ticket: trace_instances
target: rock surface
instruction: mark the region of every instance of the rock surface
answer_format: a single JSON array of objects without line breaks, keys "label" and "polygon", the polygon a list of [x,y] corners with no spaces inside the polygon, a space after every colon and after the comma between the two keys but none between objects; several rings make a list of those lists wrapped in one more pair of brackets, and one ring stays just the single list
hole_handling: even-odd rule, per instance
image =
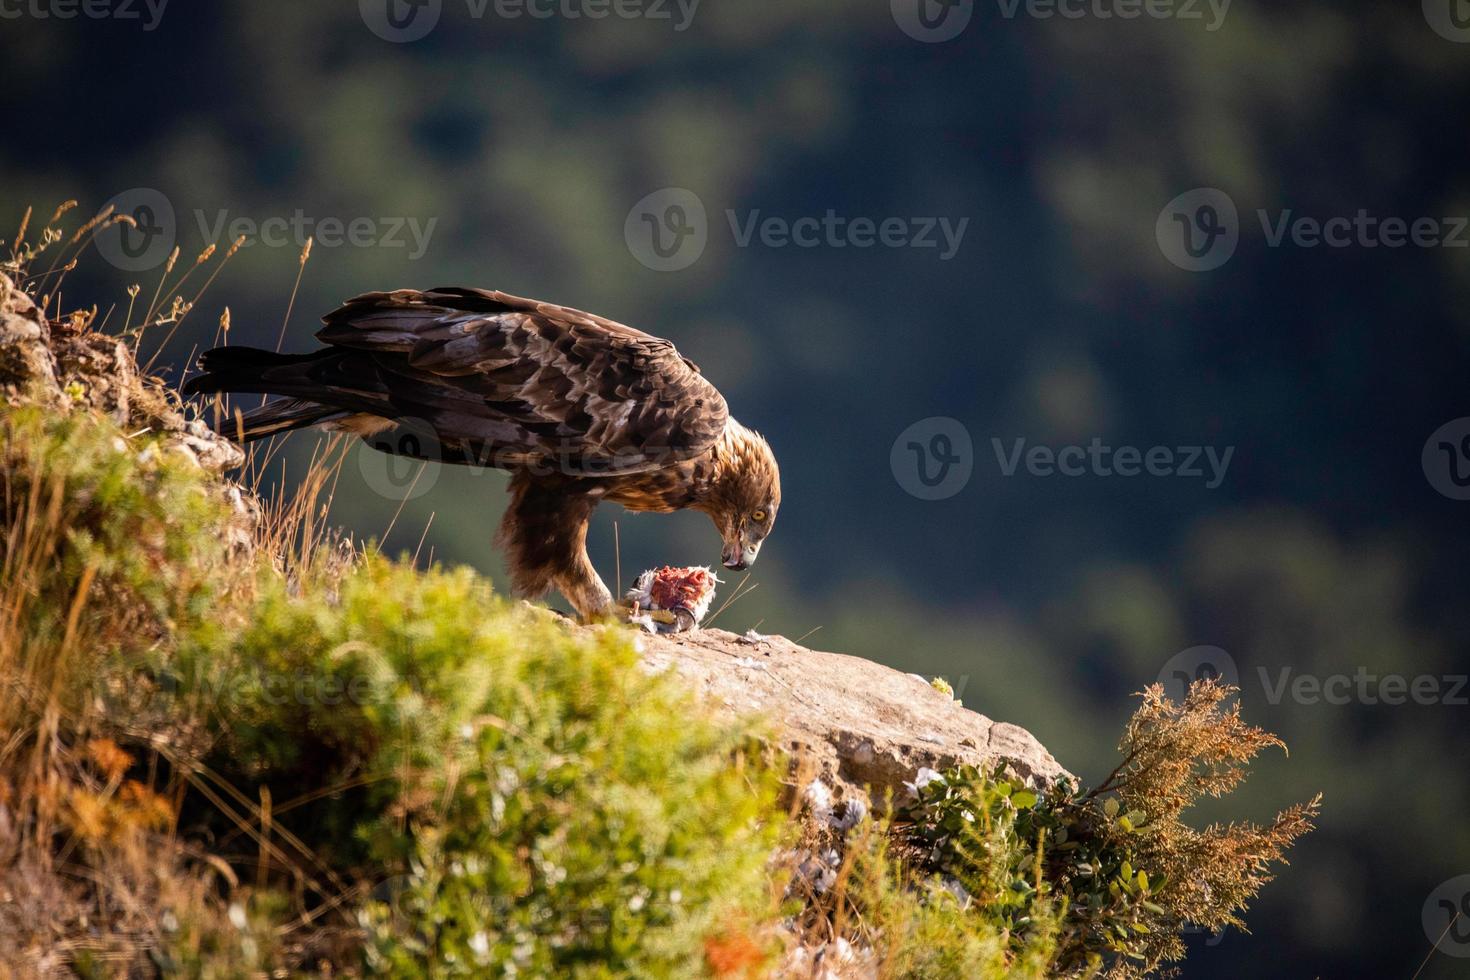
[{"label": "rock surface", "polygon": [[[69,331],[67,321],[49,322],[29,295],[17,288],[9,277],[0,273],[0,412],[7,402],[36,403],[57,414],[83,408],[108,416],[132,438],[151,433],[159,436],[159,447],[209,471],[220,472],[242,465],[246,456],[237,446],[212,431],[202,419],[195,417],[158,381],[141,377],[133,352],[119,338],[87,330]],[[254,548],[254,529],[260,520],[260,506],[252,492],[231,482],[222,481],[217,490],[237,519],[227,532],[232,546],[243,549]]]},{"label": "rock surface", "polygon": [[0,391],[18,392],[34,388],[48,397],[60,398],[60,390],[56,380],[55,366],[49,349],[50,333],[48,325],[30,296],[15,287],[9,277],[0,273]]},{"label": "rock surface", "polygon": [[653,669],[673,669],[713,700],[734,712],[763,714],[779,725],[787,747],[807,752],[823,779],[851,790],[871,785],[878,800],[890,788],[897,799],[921,766],[938,769],[962,763],[991,766],[1004,760],[1019,775],[1045,783],[1069,774],[1029,732],[1015,725],[997,721],[962,706],[921,678],[858,657],[807,649],[777,635],[752,640],[720,629],[702,629],[687,633],[642,636],[644,661]]},{"label": "rock surface", "polygon": [[201,418],[188,418],[182,405],[161,386],[141,380],[133,353],[120,339],[96,332],[63,330],[67,320],[49,323],[29,296],[0,273],[0,394],[57,406],[80,406],[108,415],[128,433],[156,432],[163,435],[168,446],[206,469],[221,471],[241,465],[246,457],[239,448],[210,430]]}]

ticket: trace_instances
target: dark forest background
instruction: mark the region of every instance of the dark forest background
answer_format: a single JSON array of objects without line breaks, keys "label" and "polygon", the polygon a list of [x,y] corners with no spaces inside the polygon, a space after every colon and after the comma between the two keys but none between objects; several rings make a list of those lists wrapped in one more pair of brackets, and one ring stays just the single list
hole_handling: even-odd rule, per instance
[{"label": "dark forest background", "polygon": [[[1470,232],[1440,247],[1273,244],[1257,216],[1433,218],[1445,236],[1469,213],[1470,46],[1463,0],[1373,4],[1234,1],[1222,18],[1153,17],[1035,16],[996,1],[925,9],[971,19],[954,39],[928,44],[902,29],[904,0],[798,0],[762,5],[711,0],[661,18],[511,17],[447,0],[427,37],[394,44],[369,28],[375,0],[284,4],[172,0],[158,19],[37,16],[66,4],[4,5],[0,234],[74,196],[89,213],[125,190],[156,189],[175,213],[169,230],[189,263],[224,219],[258,225],[273,217],[434,223],[422,255],[384,242],[314,246],[286,330],[285,349],[310,349],[317,316],[358,291],[476,284],[591,310],[670,338],[722,388],[740,419],[768,435],[782,461],[786,503],[744,596],[715,625],[780,633],[913,671],[951,678],[968,706],[1028,728],[1085,781],[1106,774],[1135,690],[1204,662],[1240,678],[1245,717],[1286,737],[1292,755],[1271,757],[1218,816],[1259,818],[1323,790],[1324,818],[1247,917],[1254,933],[1194,937],[1187,978],[1413,977],[1447,920],[1440,885],[1470,871],[1470,710],[1452,678],[1466,674],[1468,503],[1430,435],[1470,413]],[[158,362],[174,378],[231,307],[230,342],[274,347],[297,275],[300,243],[292,233],[235,255]],[[423,552],[502,575],[491,537],[503,503],[503,475],[426,471],[384,545]],[[1234,447],[1225,479],[1005,474],[991,440],[1051,446]],[[959,249],[738,244],[726,211],[749,218],[969,219]],[[718,539],[702,515],[626,516],[607,510],[594,531],[593,555],[608,580],[654,564],[716,563]],[[1166,203],[1202,186],[1221,189],[1238,209],[1238,248],[1216,269],[1187,272],[1168,257]],[[670,186],[692,191],[707,211],[705,251],[678,271],[651,269],[635,246],[638,202]],[[971,439],[969,483],[943,500],[921,500],[892,450],[901,433],[931,417],[954,418]],[[353,450],[337,489],[333,517],[361,537],[383,537],[409,481]],[[1341,705],[1275,691],[1285,669],[1291,678],[1393,674],[1440,679],[1437,703],[1386,704],[1355,684]],[[65,281],[65,305],[125,306],[130,283],[151,294],[162,268],[129,271],[93,254]],[[1470,935],[1462,919],[1419,976],[1463,976]],[[298,435],[286,447],[287,477],[303,468],[314,440]]]}]

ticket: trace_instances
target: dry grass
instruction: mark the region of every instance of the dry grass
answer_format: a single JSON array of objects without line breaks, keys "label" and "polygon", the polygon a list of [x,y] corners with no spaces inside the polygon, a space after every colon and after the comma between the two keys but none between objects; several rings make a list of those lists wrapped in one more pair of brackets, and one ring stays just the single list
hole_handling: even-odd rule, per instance
[{"label": "dry grass", "polygon": [[[152,709],[158,678],[135,676],[127,691],[103,686],[119,680],[108,659],[125,650],[162,663],[181,617],[208,615],[216,628],[228,629],[253,600],[262,558],[291,578],[323,572],[321,562],[351,565],[357,553],[328,527],[327,516],[343,457],[340,439],[319,444],[300,480],[288,483],[283,462],[275,496],[261,503],[249,499],[265,480],[276,446],[251,452],[247,468],[248,544],[224,542],[208,554],[173,554],[170,524],[182,515],[158,512],[125,528],[103,528],[105,507],[74,492],[96,462],[85,454],[88,426],[79,413],[74,456],[35,440],[35,428],[21,432],[23,409],[16,401],[0,417],[0,689],[0,961],[17,975],[125,975],[168,942],[200,954],[222,941],[248,940],[264,960],[269,943],[288,943],[324,922],[362,891],[334,877],[317,856],[273,819],[309,801],[251,798],[210,771],[202,760],[212,746],[206,721],[213,704],[169,702],[167,713]],[[177,393],[147,373],[243,241],[242,237],[217,262],[211,245],[175,277],[178,252],[170,256],[137,323],[140,283],[128,287],[126,312],[112,336],[125,343],[144,368],[127,378],[61,378],[61,387],[132,384],[124,399],[154,415],[181,410]],[[101,211],[68,234],[61,224],[77,203],[69,200],[33,235],[29,208],[0,266],[51,322],[53,333],[84,340],[110,323],[95,308],[66,310],[62,290],[67,275],[99,231],[133,219]],[[233,820],[237,836],[255,851],[256,887],[281,878],[303,882],[297,915],[279,935],[257,939],[245,913],[252,892],[231,867],[239,853],[201,849],[178,824],[190,798]],[[128,534],[142,564],[131,568],[100,544],[111,534]],[[171,471],[163,465],[115,475],[155,492]],[[231,525],[217,484],[218,498],[203,504],[222,527]],[[170,570],[172,580],[147,582],[151,570]],[[207,268],[208,276],[189,294],[190,279]],[[208,594],[207,610],[188,608]],[[320,947],[323,933],[299,944]],[[147,426],[128,439],[148,439]]]}]

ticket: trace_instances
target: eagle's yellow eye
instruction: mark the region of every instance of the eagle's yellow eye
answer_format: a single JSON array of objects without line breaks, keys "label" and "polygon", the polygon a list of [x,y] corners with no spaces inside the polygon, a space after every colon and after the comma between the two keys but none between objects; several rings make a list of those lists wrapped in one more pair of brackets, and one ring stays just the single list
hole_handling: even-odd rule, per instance
[{"label": "eagle's yellow eye", "polygon": [[763,522],[766,520],[767,514],[765,510],[757,510],[752,513],[752,519],[758,522]]}]

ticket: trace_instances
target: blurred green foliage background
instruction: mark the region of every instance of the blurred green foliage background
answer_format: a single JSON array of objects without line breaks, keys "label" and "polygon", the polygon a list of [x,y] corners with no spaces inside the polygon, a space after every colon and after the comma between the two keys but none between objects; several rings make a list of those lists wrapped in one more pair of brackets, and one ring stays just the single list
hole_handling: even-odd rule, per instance
[{"label": "blurred green foliage background", "polygon": [[[769,436],[782,462],[786,502],[752,579],[760,588],[725,611],[715,625],[780,633],[922,673],[949,677],[968,706],[1030,729],[1086,781],[1103,776],[1136,692],[1183,650],[1206,645],[1227,650],[1241,678],[1246,718],[1286,737],[1292,755],[1266,761],[1225,816],[1260,817],[1323,790],[1323,822],[1248,918],[1255,934],[1195,937],[1186,977],[1411,977],[1430,952],[1424,905],[1440,882],[1470,871],[1466,704],[1316,703],[1273,692],[1280,676],[1465,674],[1467,507],[1434,491],[1419,462],[1429,433],[1465,414],[1470,256],[1464,248],[1270,247],[1255,215],[1446,217],[1470,213],[1464,120],[1470,105],[1470,48],[1435,33],[1418,4],[1233,3],[1215,31],[1203,18],[1034,17],[982,2],[955,40],[924,44],[905,33],[883,0],[708,1],[669,18],[512,17],[449,0],[427,38],[391,44],[366,26],[373,0],[285,4],[173,1],[158,19],[37,16],[57,4],[8,5],[0,32],[6,134],[0,145],[0,237],[8,238],[27,204],[42,216],[71,196],[88,212],[127,188],[155,187],[171,202],[186,263],[222,218],[410,219],[431,230],[426,249],[316,245],[286,328],[286,350],[310,349],[316,316],[361,290],[462,284],[504,289],[601,313],[672,339],[723,389],[739,418]],[[503,503],[503,474],[434,470],[406,504],[383,490],[383,460],[352,451],[337,489],[333,519],[388,548],[424,551],[501,576],[491,537]],[[243,248],[159,361],[176,374],[231,307],[231,342],[274,346],[297,273],[298,242]],[[1230,470],[1216,490],[1193,478],[1003,475],[991,439],[1049,445],[1234,446]],[[724,214],[822,218],[829,209],[846,218],[969,218],[961,249],[738,246]],[[701,515],[628,516],[606,510],[593,532],[593,557],[608,579],[657,564],[714,563],[719,540]],[[1201,185],[1225,189],[1241,210],[1238,252],[1213,272],[1183,272],[1161,254],[1154,223],[1170,198]],[[669,186],[694,190],[709,212],[709,243],[697,262],[676,273],[649,270],[625,244],[624,223],[636,201]],[[957,418],[974,438],[973,477],[956,496],[929,502],[905,493],[888,462],[898,433],[930,415]],[[160,270],[129,274],[92,255],[65,281],[65,306],[125,304],[131,282],[151,292]],[[304,466],[313,439],[297,435],[286,451],[285,481]],[[1465,960],[1437,953],[1419,976],[1458,977]]]}]

